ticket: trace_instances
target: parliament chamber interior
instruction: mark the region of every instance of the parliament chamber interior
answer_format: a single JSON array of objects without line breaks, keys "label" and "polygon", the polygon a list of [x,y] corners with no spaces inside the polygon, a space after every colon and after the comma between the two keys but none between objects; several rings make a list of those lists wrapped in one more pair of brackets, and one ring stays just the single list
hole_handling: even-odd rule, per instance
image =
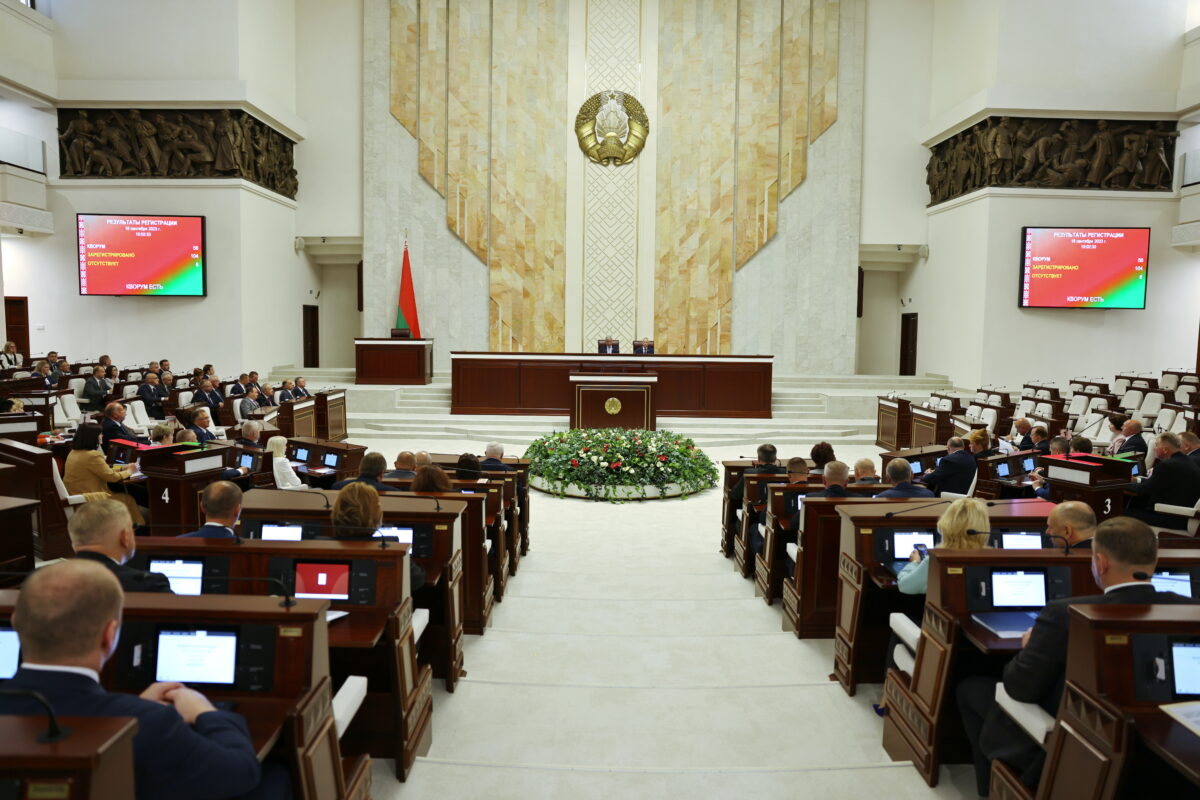
[{"label": "parliament chamber interior", "polygon": [[555,798],[1114,798],[1200,795],[1200,124],[1200,0],[1009,0],[219,0],[0,0],[0,800]]}]

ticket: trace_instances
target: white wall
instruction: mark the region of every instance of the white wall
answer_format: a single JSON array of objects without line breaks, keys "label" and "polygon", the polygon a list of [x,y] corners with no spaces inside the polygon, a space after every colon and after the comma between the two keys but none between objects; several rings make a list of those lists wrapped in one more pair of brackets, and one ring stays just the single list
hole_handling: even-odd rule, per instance
[{"label": "white wall", "polygon": [[863,316],[858,319],[856,373],[861,374],[889,375],[897,373],[899,366],[899,352],[900,314],[899,293],[900,273],[887,271],[869,270],[864,273],[863,292]]},{"label": "white wall", "polygon": [[294,149],[300,181],[297,229],[304,236],[362,236],[362,0],[296,0],[296,87],[297,113],[307,121],[306,139]]},{"label": "white wall", "polygon": [[296,110],[296,39],[295,0],[253,0],[237,3],[236,35],[237,39],[237,76],[251,87],[265,107]]},{"label": "white wall", "polygon": [[866,244],[924,244],[927,225],[923,206],[929,201],[924,176],[929,154],[915,135],[928,120],[933,0],[868,0],[864,78],[861,241]]},{"label": "white wall", "polygon": [[359,336],[362,314],[357,309],[357,265],[327,265],[321,268],[320,321],[320,359],[322,367],[353,367],[355,357],[353,339]]},{"label": "white wall", "polygon": [[[995,83],[997,70],[996,64],[1001,8],[1008,5],[984,0],[934,0],[933,23],[931,45],[930,118],[937,118]],[[1062,54],[1061,46],[1055,52]]]},{"label": "white wall", "polygon": [[0,85],[7,84],[22,91],[49,97],[54,95],[56,87],[54,57],[53,22],[43,14],[29,9],[14,0],[0,0]]}]

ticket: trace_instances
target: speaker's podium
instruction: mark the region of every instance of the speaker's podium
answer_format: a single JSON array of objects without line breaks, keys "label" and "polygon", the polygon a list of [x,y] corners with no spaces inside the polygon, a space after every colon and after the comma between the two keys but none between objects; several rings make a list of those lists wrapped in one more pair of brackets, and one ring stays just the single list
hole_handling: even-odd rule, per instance
[{"label": "speaker's podium", "polygon": [[630,373],[608,374],[607,373],[570,373],[569,378],[572,388],[572,404],[570,408],[570,428],[633,428],[656,430],[655,387],[659,377],[653,373]]}]

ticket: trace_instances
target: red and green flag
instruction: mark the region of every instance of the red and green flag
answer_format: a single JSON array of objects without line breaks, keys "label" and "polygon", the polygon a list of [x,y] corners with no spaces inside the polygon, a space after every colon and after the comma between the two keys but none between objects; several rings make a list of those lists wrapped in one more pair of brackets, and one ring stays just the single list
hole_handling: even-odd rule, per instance
[{"label": "red and green flag", "polygon": [[411,330],[413,338],[421,338],[408,246],[406,240],[404,248],[401,284],[397,310],[395,327],[399,329],[407,328]]}]

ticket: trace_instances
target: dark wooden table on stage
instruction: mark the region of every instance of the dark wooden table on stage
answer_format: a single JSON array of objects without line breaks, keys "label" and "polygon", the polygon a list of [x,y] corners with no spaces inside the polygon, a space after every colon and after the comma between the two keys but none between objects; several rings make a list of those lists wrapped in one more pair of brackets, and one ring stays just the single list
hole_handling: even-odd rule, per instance
[{"label": "dark wooden table on stage", "polygon": [[433,370],[433,339],[423,339],[357,338],[355,342],[356,384],[428,384],[432,382]]},{"label": "dark wooden table on stage", "polygon": [[643,356],[588,354],[452,352],[452,414],[476,414],[569,415],[575,394],[569,378],[571,373],[653,373],[659,376],[654,391],[659,416],[749,418],[771,418],[772,355],[724,356],[656,355]]}]

